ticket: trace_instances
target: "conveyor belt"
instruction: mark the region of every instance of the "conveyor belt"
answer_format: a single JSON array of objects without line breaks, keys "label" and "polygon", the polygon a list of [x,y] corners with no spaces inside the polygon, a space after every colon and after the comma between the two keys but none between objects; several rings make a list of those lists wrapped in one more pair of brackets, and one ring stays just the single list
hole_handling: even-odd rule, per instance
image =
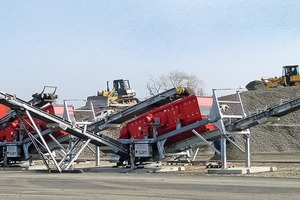
[{"label": "conveyor belt", "polygon": [[226,130],[231,132],[240,131],[250,128],[259,124],[261,124],[267,122],[268,118],[275,117],[281,117],[288,114],[298,110],[300,109],[300,97],[299,97],[289,101],[269,108],[264,111],[261,112],[247,117],[236,121],[226,126],[225,125]]}]

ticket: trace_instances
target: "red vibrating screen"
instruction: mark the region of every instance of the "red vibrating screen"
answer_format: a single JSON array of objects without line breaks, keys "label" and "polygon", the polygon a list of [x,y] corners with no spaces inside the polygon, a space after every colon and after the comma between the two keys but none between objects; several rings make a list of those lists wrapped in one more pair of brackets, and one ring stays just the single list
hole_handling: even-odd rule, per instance
[{"label": "red vibrating screen", "polygon": [[[213,101],[212,97],[206,97],[192,95],[176,101],[161,107],[153,109],[152,111],[148,112],[129,122],[121,128],[119,139],[129,139],[133,138],[136,139],[153,138],[153,131],[155,119],[159,118],[160,123],[155,125],[159,136],[167,133],[176,129],[180,123],[182,127],[202,120],[207,117],[210,111]],[[165,144],[167,146],[175,143],[189,138],[195,136],[192,131],[187,131],[168,138]],[[215,130],[216,128],[213,124],[208,124],[199,127],[195,129],[199,134],[209,131]]]}]

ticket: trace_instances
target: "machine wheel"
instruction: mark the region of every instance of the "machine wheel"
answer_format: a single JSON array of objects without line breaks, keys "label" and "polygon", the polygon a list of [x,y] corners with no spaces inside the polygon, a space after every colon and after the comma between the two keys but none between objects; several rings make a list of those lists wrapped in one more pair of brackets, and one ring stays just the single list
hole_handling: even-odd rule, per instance
[{"label": "machine wheel", "polygon": [[132,103],[133,105],[139,103],[139,100],[137,98],[133,98],[131,101],[131,105]]}]

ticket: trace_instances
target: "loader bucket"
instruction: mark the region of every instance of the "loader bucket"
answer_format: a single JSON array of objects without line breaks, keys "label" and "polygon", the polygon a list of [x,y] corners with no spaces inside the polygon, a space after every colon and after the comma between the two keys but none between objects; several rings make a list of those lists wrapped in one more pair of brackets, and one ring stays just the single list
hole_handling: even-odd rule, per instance
[{"label": "loader bucket", "polygon": [[265,89],[265,86],[263,82],[259,80],[255,80],[250,82],[245,86],[247,90],[261,90]]}]

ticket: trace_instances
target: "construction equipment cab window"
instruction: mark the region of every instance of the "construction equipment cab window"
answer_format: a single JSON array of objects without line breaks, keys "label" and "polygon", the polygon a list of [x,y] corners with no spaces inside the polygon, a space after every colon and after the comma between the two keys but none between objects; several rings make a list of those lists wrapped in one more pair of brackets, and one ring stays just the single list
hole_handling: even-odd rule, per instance
[{"label": "construction equipment cab window", "polygon": [[282,78],[283,80],[284,86],[287,86],[300,85],[300,79],[299,70],[299,66],[297,65],[290,65],[286,66],[283,66],[283,74]]},{"label": "construction equipment cab window", "polygon": [[292,75],[299,75],[298,67],[293,67],[291,71]]},{"label": "construction equipment cab window", "polygon": [[116,91],[117,91],[118,95],[127,95],[127,90],[131,89],[130,88],[130,85],[128,80],[114,80],[113,82],[113,86]]},{"label": "construction equipment cab window", "polygon": [[288,76],[300,75],[299,74],[299,69],[298,65],[292,65],[290,66],[284,66],[283,69],[283,75],[282,75],[283,77]]}]

